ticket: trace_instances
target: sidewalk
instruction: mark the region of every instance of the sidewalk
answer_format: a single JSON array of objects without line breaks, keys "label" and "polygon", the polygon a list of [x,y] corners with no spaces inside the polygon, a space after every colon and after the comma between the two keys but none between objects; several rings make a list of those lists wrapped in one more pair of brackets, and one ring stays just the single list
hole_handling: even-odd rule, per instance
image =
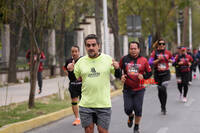
[{"label": "sidewalk", "polygon": [[[30,82],[27,83],[19,84],[17,84],[8,86],[8,90],[6,86],[2,87],[0,87],[0,106],[7,105],[12,103],[16,103],[24,101],[28,101],[29,97],[30,89]],[[45,79],[43,80],[43,84],[42,93],[40,94],[38,94],[38,85],[36,82],[36,91],[35,98],[37,98],[53,94],[58,92],[59,88],[59,86],[64,86],[66,89],[68,86],[69,81],[67,77],[57,77],[55,78],[49,79]],[[7,97],[7,102],[6,99],[6,93],[8,94]],[[61,88],[63,87],[60,87]]]}]

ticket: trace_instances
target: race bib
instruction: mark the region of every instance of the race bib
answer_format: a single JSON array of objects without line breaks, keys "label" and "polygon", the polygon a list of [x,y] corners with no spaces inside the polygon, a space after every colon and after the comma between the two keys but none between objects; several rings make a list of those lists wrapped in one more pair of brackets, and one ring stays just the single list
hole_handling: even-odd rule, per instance
[{"label": "race bib", "polygon": [[158,69],[163,70],[165,70],[167,68],[166,63],[161,63],[159,64],[158,65]]},{"label": "race bib", "polygon": [[135,64],[136,65],[130,65],[128,71],[129,74],[133,75],[137,75],[139,71],[139,67]]}]

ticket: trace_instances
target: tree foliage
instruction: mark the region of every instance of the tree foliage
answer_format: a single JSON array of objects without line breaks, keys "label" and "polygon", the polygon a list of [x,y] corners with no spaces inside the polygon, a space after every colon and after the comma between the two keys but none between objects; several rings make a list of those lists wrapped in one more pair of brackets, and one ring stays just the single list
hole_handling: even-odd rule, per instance
[{"label": "tree foliage", "polygon": [[155,1],[143,0],[144,1],[136,0],[132,1],[130,0],[126,0],[124,1],[120,1],[119,8],[120,8],[119,17],[120,23],[119,21],[120,27],[120,33],[124,34],[125,32],[126,34],[126,17],[130,15],[137,15],[141,16],[142,20],[142,33],[145,37],[146,36],[151,34],[155,36],[156,32],[159,32],[160,36],[167,36],[168,39],[174,39],[173,36],[174,36],[173,31],[174,30],[169,30],[176,26],[176,23],[174,23],[174,20],[176,20],[176,7],[175,2],[174,2],[171,0],[164,0],[166,1],[160,0],[153,0]]},{"label": "tree foliage", "polygon": [[166,1],[160,0],[155,0],[151,1],[147,0],[122,0],[124,1],[119,1],[119,19],[120,33],[122,34],[126,34],[126,17],[130,15],[140,15],[142,19],[142,34],[146,37],[151,34],[151,35],[155,36],[157,31],[158,33],[159,31],[160,36],[171,42],[177,43],[176,42],[177,38],[176,37],[176,24],[177,14],[178,10],[182,10],[189,6],[192,7],[193,17],[193,40],[195,44],[196,45],[198,38],[199,33],[197,32],[198,28],[197,27],[199,24],[199,9],[200,5],[199,4],[199,0],[192,0],[194,1],[188,0],[164,0]]}]

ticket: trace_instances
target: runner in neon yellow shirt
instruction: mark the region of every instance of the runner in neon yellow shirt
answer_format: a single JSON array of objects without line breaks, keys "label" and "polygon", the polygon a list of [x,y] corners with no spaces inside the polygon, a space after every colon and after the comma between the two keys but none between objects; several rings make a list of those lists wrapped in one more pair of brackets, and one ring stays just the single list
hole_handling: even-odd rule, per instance
[{"label": "runner in neon yellow shirt", "polygon": [[112,58],[109,56],[104,54],[100,54],[97,58],[91,58],[88,56],[83,57],[80,61],[79,60],[75,66],[74,74],[75,72],[76,77],[81,77],[82,79],[83,84],[82,85],[82,98],[79,104],[80,106],[92,108],[100,108],[111,107],[110,92],[110,73],[113,73],[114,75],[114,68],[112,65]]},{"label": "runner in neon yellow shirt", "polygon": [[111,110],[110,87],[110,74],[114,74],[116,78],[117,77],[120,78],[121,76],[121,71],[119,67],[119,63],[113,60],[110,56],[103,54],[99,53],[100,47],[97,36],[93,34],[91,34],[86,37],[84,41],[85,43],[85,47],[88,55],[85,56],[80,59],[75,65],[72,63],[68,65],[72,72],[74,69],[74,73],[77,79],[81,78],[82,80],[82,97],[79,106],[79,110],[81,121],[82,127],[86,128],[85,129],[85,133],[93,133],[94,131],[94,124],[96,123],[99,133],[108,133],[109,124],[110,124],[111,114]]}]

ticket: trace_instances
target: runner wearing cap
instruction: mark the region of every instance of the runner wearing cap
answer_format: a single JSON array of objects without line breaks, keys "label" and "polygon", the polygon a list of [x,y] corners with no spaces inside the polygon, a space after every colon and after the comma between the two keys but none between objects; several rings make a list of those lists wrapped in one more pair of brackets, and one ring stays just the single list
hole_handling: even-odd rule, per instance
[{"label": "runner wearing cap", "polygon": [[[178,89],[180,93],[180,96],[184,95],[183,96],[182,102],[183,100],[183,102],[187,102],[187,98],[185,97],[187,97],[188,87],[189,75],[191,63],[193,60],[191,56],[187,54],[187,50],[186,52],[187,49],[184,47],[182,47],[181,50],[181,54],[176,56],[175,59],[176,64],[178,64],[180,72],[180,80],[179,78],[178,82],[179,80]],[[183,88],[184,92],[182,94],[182,90]]]}]

